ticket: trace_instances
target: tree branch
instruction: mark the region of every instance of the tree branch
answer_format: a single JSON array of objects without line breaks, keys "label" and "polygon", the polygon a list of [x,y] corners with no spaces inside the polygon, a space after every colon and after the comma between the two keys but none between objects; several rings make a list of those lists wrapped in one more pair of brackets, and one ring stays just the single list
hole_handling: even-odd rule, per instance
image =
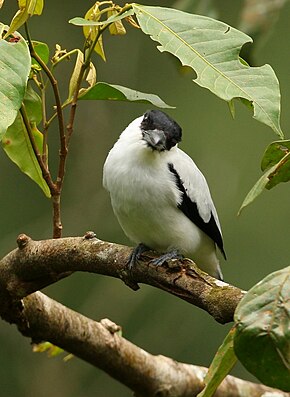
[{"label": "tree branch", "polygon": [[[23,307],[18,309],[18,314],[13,320],[24,335],[30,337],[37,342],[44,340],[49,341],[91,364],[103,370],[135,392],[138,397],[164,396],[169,397],[195,397],[205,385],[203,381],[207,368],[177,362],[169,358],[159,355],[152,355],[128,341],[120,335],[120,327],[107,319],[96,322],[56,302],[40,292],[37,292],[23,299]],[[238,379],[232,376],[227,376],[218,389],[215,395],[217,397],[239,397],[244,396],[261,397],[267,392],[274,392],[274,390],[267,387]],[[287,393],[276,391],[275,396],[286,397]]]},{"label": "tree branch", "polygon": [[[0,261],[0,283],[2,294],[6,292],[14,301],[19,300],[30,294],[43,288],[77,271],[91,272],[121,279],[134,290],[139,288],[138,283],[144,283],[166,291],[184,300],[205,310],[221,323],[226,323],[232,321],[235,308],[244,294],[240,289],[215,279],[198,269],[194,263],[188,259],[180,260],[171,260],[164,266],[157,267],[149,263],[154,256],[152,252],[147,253],[129,275],[126,264],[132,249],[127,247],[98,240],[92,232],[88,232],[84,237],[74,237],[36,241],[25,235],[20,235],[17,240],[18,248],[12,251]],[[1,292],[0,294],[0,306],[5,305],[5,300],[1,302]]]},{"label": "tree branch", "polygon": [[[189,260],[178,261],[173,259],[166,266],[158,267],[150,264],[150,260],[154,257],[153,253],[148,253],[129,276],[126,264],[131,248],[98,240],[92,232],[88,232],[84,237],[74,237],[39,241],[35,241],[23,234],[17,238],[18,248],[12,251],[0,261],[0,314],[3,319],[16,325],[22,334],[31,338],[33,342],[48,341],[101,369],[134,391],[138,397],[169,396],[195,397],[204,386],[204,379],[207,369],[203,367],[180,363],[163,356],[155,356],[132,344],[120,335],[120,327],[106,319],[99,323],[71,310],[41,293],[35,291],[77,271],[92,272],[123,279],[127,284],[136,289],[139,282],[149,284],[169,292],[208,311],[216,320],[223,323],[232,320],[234,309],[243,295],[240,289],[218,281],[202,272]],[[267,387],[227,376],[216,392],[215,397],[240,397],[246,395],[253,397],[259,397],[274,390]],[[275,396],[287,397],[287,393],[276,391]]]}]

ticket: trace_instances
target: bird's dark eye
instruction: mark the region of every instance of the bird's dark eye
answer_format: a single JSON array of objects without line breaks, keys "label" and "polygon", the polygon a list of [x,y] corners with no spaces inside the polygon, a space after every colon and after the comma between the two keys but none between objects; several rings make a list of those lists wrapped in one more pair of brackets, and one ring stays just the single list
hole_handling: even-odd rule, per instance
[{"label": "bird's dark eye", "polygon": [[143,121],[145,121],[149,119],[149,113],[148,112],[144,114]]}]

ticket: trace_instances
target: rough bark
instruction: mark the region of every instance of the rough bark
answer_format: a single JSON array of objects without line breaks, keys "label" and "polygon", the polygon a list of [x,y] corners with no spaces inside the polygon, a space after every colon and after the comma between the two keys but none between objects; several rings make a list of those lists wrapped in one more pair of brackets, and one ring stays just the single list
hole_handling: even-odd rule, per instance
[{"label": "rough bark", "polygon": [[[34,241],[25,235],[20,235],[17,240],[18,248],[12,251],[0,261],[0,314],[3,319],[16,325],[22,334],[29,337],[35,342],[48,341],[101,369],[133,390],[138,397],[179,397],[196,396],[204,386],[203,380],[207,370],[206,368],[176,362],[170,358],[152,355],[123,338],[120,334],[120,327],[108,320],[103,320],[99,323],[85,317],[52,300],[38,290],[78,271],[83,271],[101,274],[121,279],[133,289],[138,289],[138,283],[145,283],[167,291],[207,311],[218,321],[222,323],[232,321],[235,308],[244,293],[238,288],[216,280],[202,272],[189,260],[172,260],[160,268],[150,264],[150,260],[154,257],[154,253],[147,253],[129,275],[126,264],[132,249],[127,247],[100,241],[90,231],[83,237],[78,237],[39,241]],[[257,397],[274,390],[267,387],[227,376],[216,392],[215,397],[238,397],[247,395]],[[275,397],[286,397],[287,393],[276,391]]]},{"label": "rough bark", "polygon": [[8,293],[14,299],[18,300],[75,272],[80,271],[96,273],[121,279],[133,289],[138,289],[138,283],[144,283],[164,290],[205,310],[221,323],[226,323],[232,321],[235,308],[244,294],[240,289],[215,279],[198,269],[194,263],[188,259],[180,260],[171,260],[164,266],[155,266],[149,262],[155,255],[149,252],[129,274],[126,264],[131,251],[128,247],[102,241],[97,239],[91,231],[83,237],[74,237],[35,241],[25,235],[20,235],[17,240],[18,248],[12,251],[0,261],[0,283],[2,294]]},{"label": "rough bark", "polygon": [[[128,341],[120,335],[120,327],[107,319],[97,322],[69,309],[39,292],[37,292],[23,299],[23,306],[16,321],[18,322],[20,331],[25,335],[30,337],[35,341],[46,340],[61,347],[67,351],[101,369],[134,391],[137,397],[194,397],[201,391],[204,386],[203,380],[207,371],[206,368],[177,362],[169,358],[159,355],[152,355]],[[215,397],[240,397],[245,396],[260,397],[275,390],[264,386],[241,380],[232,376],[227,376],[216,392]],[[275,397],[287,397],[287,393],[276,391]]]}]

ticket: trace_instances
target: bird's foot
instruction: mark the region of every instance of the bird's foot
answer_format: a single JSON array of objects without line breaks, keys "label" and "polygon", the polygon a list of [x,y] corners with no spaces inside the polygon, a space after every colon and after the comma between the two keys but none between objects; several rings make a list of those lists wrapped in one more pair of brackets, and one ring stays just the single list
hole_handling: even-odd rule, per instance
[{"label": "bird's foot", "polygon": [[135,265],[136,265],[136,263],[140,258],[143,253],[149,250],[149,248],[145,245],[141,243],[139,245],[134,248],[131,254],[127,263],[127,266],[130,273]]},{"label": "bird's foot", "polygon": [[161,266],[166,262],[172,259],[183,259],[183,256],[177,251],[179,250],[173,250],[171,251],[166,253],[157,258],[152,260],[150,263],[154,264],[156,266]]}]

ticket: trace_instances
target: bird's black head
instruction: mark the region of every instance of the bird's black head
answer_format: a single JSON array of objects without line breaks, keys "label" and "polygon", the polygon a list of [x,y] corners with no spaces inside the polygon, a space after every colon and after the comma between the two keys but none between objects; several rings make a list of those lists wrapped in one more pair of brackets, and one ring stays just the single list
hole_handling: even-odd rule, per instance
[{"label": "bird's black head", "polygon": [[181,141],[182,134],[182,130],[180,126],[171,118],[166,114],[159,110],[148,110],[144,115],[141,124],[142,135],[143,139],[152,149],[160,151],[169,150]]}]

